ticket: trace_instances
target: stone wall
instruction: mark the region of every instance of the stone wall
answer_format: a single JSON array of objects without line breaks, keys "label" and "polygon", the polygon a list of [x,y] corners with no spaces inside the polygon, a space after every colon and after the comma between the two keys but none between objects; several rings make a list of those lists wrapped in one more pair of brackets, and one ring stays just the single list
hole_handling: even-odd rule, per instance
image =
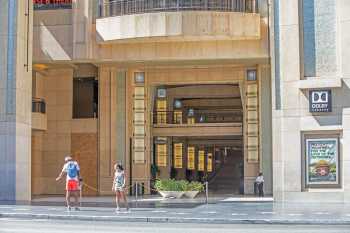
[{"label": "stone wall", "polygon": [[79,164],[81,169],[81,173],[80,173],[84,183],[89,186],[84,186],[83,192],[84,196],[87,195],[98,195],[98,188],[97,184],[98,176],[97,169],[98,165],[97,160],[97,133],[71,133],[71,152],[73,156]]}]

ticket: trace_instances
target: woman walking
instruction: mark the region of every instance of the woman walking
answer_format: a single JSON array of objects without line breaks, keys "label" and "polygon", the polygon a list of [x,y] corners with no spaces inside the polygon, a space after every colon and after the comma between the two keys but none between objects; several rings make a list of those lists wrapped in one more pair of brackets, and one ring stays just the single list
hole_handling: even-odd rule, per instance
[{"label": "woman walking", "polygon": [[121,164],[115,164],[114,167],[115,171],[112,189],[116,194],[116,212],[118,213],[120,210],[120,200],[121,198],[124,200],[127,212],[128,210],[129,212],[129,208],[125,192],[125,182],[126,182],[124,169],[123,168]]}]

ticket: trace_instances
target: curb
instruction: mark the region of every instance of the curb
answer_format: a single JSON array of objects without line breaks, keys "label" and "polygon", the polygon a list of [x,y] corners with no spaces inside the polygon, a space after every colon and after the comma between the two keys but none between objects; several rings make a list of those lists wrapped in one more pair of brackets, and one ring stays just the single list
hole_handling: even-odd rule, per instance
[{"label": "curb", "polygon": [[214,224],[264,224],[269,225],[273,224],[282,225],[350,225],[350,220],[327,220],[311,219],[307,220],[271,219],[239,219],[217,218],[189,218],[167,217],[144,217],[112,216],[102,216],[80,215],[39,214],[21,213],[0,213],[0,218],[25,219],[37,219],[60,220],[89,221],[112,222],[140,222],[147,223],[145,222],[154,223],[181,223]]}]

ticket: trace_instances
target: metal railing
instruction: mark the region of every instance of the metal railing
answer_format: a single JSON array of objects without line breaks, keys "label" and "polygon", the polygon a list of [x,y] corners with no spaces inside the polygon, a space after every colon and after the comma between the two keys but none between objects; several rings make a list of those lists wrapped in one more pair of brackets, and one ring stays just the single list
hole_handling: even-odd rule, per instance
[{"label": "metal railing", "polygon": [[99,0],[99,7],[98,18],[106,17],[127,15],[136,14],[156,12],[183,11],[212,11],[235,12],[239,12],[258,13],[258,4],[259,0],[115,0],[113,1]]},{"label": "metal railing", "polygon": [[72,0],[33,0],[34,10],[43,10],[60,9],[71,9],[72,7]]},{"label": "metal railing", "polygon": [[242,122],[243,116],[241,109],[199,109],[197,110],[193,110],[190,114],[185,110],[163,111],[154,111],[152,115],[153,120],[153,124],[187,124],[210,123],[235,123]]},{"label": "metal railing", "polygon": [[32,101],[32,112],[41,113],[46,113],[46,104],[44,100],[39,98],[33,98]]}]

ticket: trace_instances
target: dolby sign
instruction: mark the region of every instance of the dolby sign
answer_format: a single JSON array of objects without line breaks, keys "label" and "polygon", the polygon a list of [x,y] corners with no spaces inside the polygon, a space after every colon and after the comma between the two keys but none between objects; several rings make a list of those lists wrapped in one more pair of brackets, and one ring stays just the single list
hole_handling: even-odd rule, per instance
[{"label": "dolby sign", "polygon": [[320,112],[332,112],[332,99],[331,90],[310,90],[309,93],[309,111],[313,113]]}]

